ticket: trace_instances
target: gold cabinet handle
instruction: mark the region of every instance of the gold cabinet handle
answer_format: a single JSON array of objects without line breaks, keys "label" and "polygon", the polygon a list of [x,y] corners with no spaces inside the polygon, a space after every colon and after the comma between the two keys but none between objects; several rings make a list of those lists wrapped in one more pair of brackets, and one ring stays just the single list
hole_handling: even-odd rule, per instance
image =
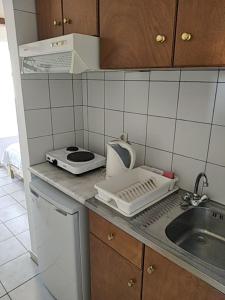
[{"label": "gold cabinet handle", "polygon": [[128,287],[134,287],[134,286],[136,282],[134,279],[130,279],[128,282]]},{"label": "gold cabinet handle", "polygon": [[64,17],[63,22],[65,24],[71,24],[72,22],[72,20],[70,18]]},{"label": "gold cabinet handle", "polygon": [[108,241],[112,241],[115,237],[113,233],[109,233],[107,237],[108,239]]},{"label": "gold cabinet handle", "polygon": [[147,268],[147,273],[151,275],[155,270],[155,267],[152,265]]},{"label": "gold cabinet handle", "polygon": [[61,22],[54,19],[53,24],[56,28],[56,26],[61,26],[62,25]]},{"label": "gold cabinet handle", "polygon": [[190,41],[192,39],[192,35],[193,34],[184,32],[183,34],[182,32],[181,39],[184,41]]},{"label": "gold cabinet handle", "polygon": [[166,36],[164,35],[159,35],[161,34],[157,35],[156,36],[156,42],[159,43],[164,43],[166,40]]}]

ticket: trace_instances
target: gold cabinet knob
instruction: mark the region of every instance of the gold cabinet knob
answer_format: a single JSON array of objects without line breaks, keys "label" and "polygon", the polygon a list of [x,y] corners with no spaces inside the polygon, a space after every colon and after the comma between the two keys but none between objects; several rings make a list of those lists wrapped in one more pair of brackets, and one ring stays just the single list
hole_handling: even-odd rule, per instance
[{"label": "gold cabinet knob", "polygon": [[64,17],[63,22],[65,24],[71,24],[72,22],[72,20],[70,18]]},{"label": "gold cabinet knob", "polygon": [[166,36],[164,35],[160,35],[160,34],[156,36],[156,42],[159,43],[164,43],[166,40]]},{"label": "gold cabinet knob", "polygon": [[181,39],[184,41],[190,41],[192,39],[192,35],[193,34],[184,32],[183,34],[182,32]]},{"label": "gold cabinet knob", "polygon": [[115,237],[113,233],[109,233],[107,237],[108,239],[108,241],[112,241]]},{"label": "gold cabinet knob", "polygon": [[56,26],[61,26],[61,22],[54,19],[53,24],[56,28]]},{"label": "gold cabinet knob", "polygon": [[128,282],[128,287],[134,287],[134,286],[136,282],[134,279],[130,279]]},{"label": "gold cabinet knob", "polygon": [[151,275],[155,270],[155,267],[152,265],[147,268],[147,273]]}]

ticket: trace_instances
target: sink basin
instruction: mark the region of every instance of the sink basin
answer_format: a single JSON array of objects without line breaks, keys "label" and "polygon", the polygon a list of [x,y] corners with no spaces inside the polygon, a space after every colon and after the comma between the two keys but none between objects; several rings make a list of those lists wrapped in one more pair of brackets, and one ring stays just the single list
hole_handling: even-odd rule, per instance
[{"label": "sink basin", "polygon": [[171,222],[166,228],[166,234],[169,240],[188,252],[196,256],[202,260],[221,269],[225,269],[225,214],[211,208],[201,207],[196,207],[190,209],[183,213]]}]

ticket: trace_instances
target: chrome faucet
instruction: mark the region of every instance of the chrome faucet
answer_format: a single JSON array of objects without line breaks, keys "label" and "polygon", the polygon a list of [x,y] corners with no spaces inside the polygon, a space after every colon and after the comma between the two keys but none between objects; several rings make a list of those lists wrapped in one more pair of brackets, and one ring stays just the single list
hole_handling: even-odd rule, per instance
[{"label": "chrome faucet", "polygon": [[199,191],[199,187],[200,181],[203,177],[204,178],[203,187],[208,187],[208,179],[205,173],[201,172],[203,173],[198,174],[198,175],[195,182],[194,193],[192,194],[190,193],[186,193],[183,198],[184,202],[183,204],[182,202],[182,206],[190,206],[188,205],[195,206],[195,207],[200,205],[201,203],[206,201],[209,200],[208,196],[204,194],[205,195],[200,195],[198,191]]}]

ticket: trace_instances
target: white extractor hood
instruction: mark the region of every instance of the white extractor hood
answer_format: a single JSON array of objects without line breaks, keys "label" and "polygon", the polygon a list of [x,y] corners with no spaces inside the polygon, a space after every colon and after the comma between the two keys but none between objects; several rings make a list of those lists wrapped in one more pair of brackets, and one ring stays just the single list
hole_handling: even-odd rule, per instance
[{"label": "white extractor hood", "polygon": [[68,73],[79,74],[83,72],[99,70],[99,39],[100,38],[81,34],[71,34],[62,36],[19,46],[19,54],[21,58],[21,73]]}]

